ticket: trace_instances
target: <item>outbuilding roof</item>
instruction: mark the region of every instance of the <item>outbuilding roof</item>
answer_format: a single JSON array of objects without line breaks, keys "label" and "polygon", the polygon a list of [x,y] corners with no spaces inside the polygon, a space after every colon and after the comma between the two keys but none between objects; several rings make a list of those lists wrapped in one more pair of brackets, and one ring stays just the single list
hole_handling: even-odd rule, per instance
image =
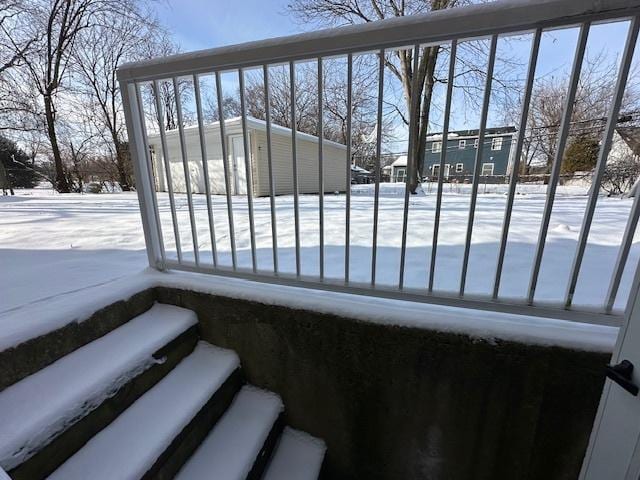
[{"label": "outbuilding roof", "polygon": [[[248,116],[246,119],[247,127],[253,129],[266,131],[266,121]],[[271,133],[292,136],[292,129],[272,123],[271,124]],[[243,118],[239,116],[224,120],[225,129],[234,126],[240,126]],[[317,136],[298,131],[296,133],[296,139],[308,140],[316,143],[319,141]],[[342,148],[346,150],[346,145],[336,142],[330,140],[324,139],[322,144]],[[204,124],[205,129],[211,129],[219,127],[219,121]],[[198,125],[183,128],[185,132],[192,132],[198,130]],[[178,135],[178,129],[168,130],[165,133],[169,136]],[[147,136],[150,140],[159,138],[159,134],[151,134]]]}]

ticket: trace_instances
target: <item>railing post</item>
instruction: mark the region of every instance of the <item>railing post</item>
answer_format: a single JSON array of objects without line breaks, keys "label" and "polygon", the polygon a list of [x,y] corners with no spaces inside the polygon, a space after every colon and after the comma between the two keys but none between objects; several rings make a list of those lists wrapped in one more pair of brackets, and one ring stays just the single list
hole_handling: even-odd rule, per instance
[{"label": "railing post", "polygon": [[131,159],[133,166],[144,234],[149,265],[153,268],[164,270],[165,266],[163,259],[164,255],[160,226],[157,220],[153,195],[155,189],[153,172],[149,169],[150,163],[146,161],[149,152],[145,152],[145,134],[142,123],[142,117],[145,113],[140,110],[135,83],[120,81],[120,86],[127,129]]}]

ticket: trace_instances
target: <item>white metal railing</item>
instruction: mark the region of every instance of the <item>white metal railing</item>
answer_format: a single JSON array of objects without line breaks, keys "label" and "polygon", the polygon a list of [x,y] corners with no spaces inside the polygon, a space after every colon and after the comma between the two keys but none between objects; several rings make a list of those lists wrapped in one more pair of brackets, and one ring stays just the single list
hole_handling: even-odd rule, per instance
[{"label": "white metal railing", "polygon": [[[127,64],[118,69],[150,265],[159,269],[175,269],[242,277],[269,282],[483,309],[616,324],[619,319],[612,312],[640,214],[639,196],[634,199],[604,305],[598,310],[575,310],[572,305],[598,195],[638,36],[640,2],[628,0],[544,0],[537,2],[516,0],[484,4],[327,30]],[[466,294],[466,284],[483,149],[477,149],[473,174],[459,290],[450,293],[433,290],[441,217],[444,167],[448,148],[441,149],[434,224],[427,283],[424,289],[405,288],[409,188],[405,190],[397,288],[379,286],[376,277],[380,180],[381,135],[384,74],[383,56],[385,51],[402,47],[414,50],[415,72],[421,46],[443,44],[450,45],[450,59],[444,111],[443,144],[447,141],[457,46],[463,40],[488,38],[490,42],[486,80],[480,118],[479,143],[484,143],[497,42],[500,35],[533,34],[512,172],[509,182],[492,293],[486,296]],[[318,64],[318,191],[323,193],[323,111],[322,92],[323,58],[344,57],[347,65],[347,111],[352,112],[353,56],[364,52],[379,53],[379,64],[375,188],[374,195],[371,282],[357,283],[350,280],[350,237],[351,191],[346,187],[344,260],[345,264],[343,279],[325,279],[324,194],[319,194],[319,272],[317,276],[302,276],[297,153],[296,148],[299,132],[292,128],[293,214],[295,242],[295,273],[283,273],[278,266],[278,239],[272,158],[269,65],[289,65],[291,118],[296,119],[296,62],[313,60]],[[594,23],[630,19],[627,38],[595,170],[563,303],[556,305],[535,304],[535,295],[571,119],[572,111],[590,29]],[[223,161],[231,266],[223,266],[219,261],[207,163],[207,152],[199,77],[211,74],[216,82],[218,116],[223,159],[228,159],[221,82],[221,73],[231,71],[238,73],[244,150],[249,151],[245,81],[245,71],[250,68],[263,69],[273,264],[271,270],[259,269],[256,260],[256,242],[250,161],[245,161],[251,261],[251,269],[238,266],[230,167]],[[579,33],[555,151],[526,299],[521,302],[501,299],[499,293],[518,177],[518,173],[541,38],[543,31],[564,27],[579,27]],[[168,258],[164,245],[141,91],[141,86],[152,85],[158,91],[160,81],[169,81],[175,95],[180,152],[184,169],[194,262],[183,257],[169,162],[164,162],[177,260]],[[200,260],[198,242],[178,81],[185,77],[193,80],[200,152],[202,159],[213,265],[204,265]],[[351,143],[347,142],[345,159],[346,179],[350,178]],[[159,117],[161,148],[166,156],[168,150],[166,135]],[[351,138],[352,119],[350,113],[347,117],[347,138]],[[163,106],[155,96],[156,113],[161,117]]]}]

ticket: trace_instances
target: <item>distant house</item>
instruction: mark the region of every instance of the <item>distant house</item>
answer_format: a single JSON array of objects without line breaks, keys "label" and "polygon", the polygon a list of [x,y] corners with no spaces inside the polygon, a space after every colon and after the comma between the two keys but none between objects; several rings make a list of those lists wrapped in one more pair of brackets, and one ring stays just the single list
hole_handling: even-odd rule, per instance
[{"label": "distant house", "polygon": [[373,173],[361,167],[351,164],[351,184],[367,184],[372,183],[375,181]]},{"label": "distant house", "polygon": [[[247,121],[248,146],[252,181],[252,193],[256,196],[270,195],[266,125],[264,121],[249,117]],[[281,126],[272,125],[271,141],[275,194],[293,194],[292,130]],[[247,193],[245,158],[241,118],[237,117],[224,122],[227,153],[227,165],[230,177],[231,193],[235,195],[243,195]],[[318,137],[298,132],[296,142],[296,152],[299,193],[319,193]],[[324,139],[323,144],[324,192],[345,191],[347,186],[346,161],[346,146]],[[204,126],[210,190],[212,194],[225,194],[224,168],[219,121]],[[198,127],[189,127],[184,129],[190,183],[194,193],[206,193]],[[173,191],[186,193],[186,187],[178,130],[166,131],[166,139]],[[157,191],[164,191],[168,189],[161,139],[159,135],[150,135],[148,139],[152,159]]]},{"label": "distant house", "polygon": [[[513,126],[494,128],[487,128],[482,147],[483,151],[480,170],[480,175],[484,176],[499,175],[506,175],[509,171],[509,167],[512,160],[512,149],[515,143],[514,138],[516,130]],[[445,179],[454,176],[462,178],[470,176],[474,170],[476,154],[479,146],[478,130],[461,130],[448,133],[447,139],[445,165],[443,175]],[[437,177],[439,173],[442,148],[442,134],[435,134],[427,137],[423,175]]]},{"label": "distant house", "polygon": [[614,131],[608,161],[609,162],[620,160],[627,156],[633,156],[640,159],[640,127],[617,127]]},{"label": "distant house", "polygon": [[407,155],[401,155],[393,162],[389,166],[385,167],[389,176],[391,182],[405,182],[407,175]]}]

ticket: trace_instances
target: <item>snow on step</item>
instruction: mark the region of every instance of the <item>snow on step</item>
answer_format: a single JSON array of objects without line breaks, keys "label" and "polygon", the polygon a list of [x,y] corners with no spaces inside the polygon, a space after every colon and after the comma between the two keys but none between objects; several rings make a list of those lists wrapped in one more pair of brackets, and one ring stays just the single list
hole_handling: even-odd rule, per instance
[{"label": "snow on step", "polygon": [[205,342],[199,342],[193,353],[180,362],[169,374],[141,397],[108,426],[94,437],[81,449],[54,472],[49,478],[63,480],[114,480],[138,479],[151,468],[157,459],[239,365],[235,352],[211,346]]},{"label": "snow on step", "polygon": [[286,427],[280,439],[263,480],[314,480],[318,478],[326,449],[324,442],[303,432]]},{"label": "snow on step", "polygon": [[244,480],[251,469],[274,423],[284,408],[280,399],[276,394],[245,385],[237,395],[228,410],[220,419],[198,449],[176,476],[176,480]]},{"label": "snow on step", "polygon": [[57,434],[95,408],[127,382],[151,366],[156,360],[151,355],[197,322],[197,318],[194,312],[174,306],[156,304],[151,309],[102,337],[74,351],[41,370],[0,392],[0,466],[9,470],[23,462],[45,445]]}]

